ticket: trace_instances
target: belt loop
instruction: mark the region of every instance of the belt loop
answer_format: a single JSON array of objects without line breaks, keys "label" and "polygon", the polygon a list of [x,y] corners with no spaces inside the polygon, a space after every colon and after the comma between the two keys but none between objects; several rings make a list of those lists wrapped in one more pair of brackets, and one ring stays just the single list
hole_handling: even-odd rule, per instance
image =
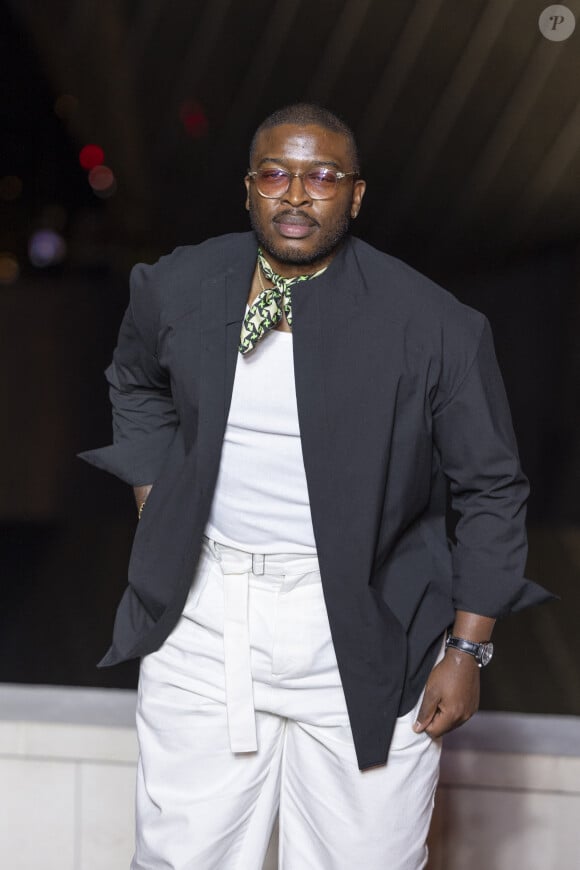
[{"label": "belt loop", "polygon": [[252,573],[255,575],[264,575],[265,571],[265,556],[260,554],[252,553]]},{"label": "belt loop", "polygon": [[221,562],[221,556],[218,548],[219,546],[215,540],[206,537],[205,539],[207,542],[208,547],[213,556],[216,561]]}]

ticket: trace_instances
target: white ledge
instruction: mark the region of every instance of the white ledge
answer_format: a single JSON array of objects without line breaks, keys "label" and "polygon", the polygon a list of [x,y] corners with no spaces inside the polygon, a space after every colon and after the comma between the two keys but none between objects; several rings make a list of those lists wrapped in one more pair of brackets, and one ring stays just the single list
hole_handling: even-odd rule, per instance
[{"label": "white ledge", "polygon": [[137,745],[135,727],[136,692],[127,690],[92,689],[72,687],[32,686],[0,684],[0,756],[33,759],[98,762],[102,763],[133,764],[137,761]]},{"label": "white ledge", "polygon": [[134,727],[136,692],[132,690],[13,684],[0,684],[0,721],[59,723],[89,725],[109,727]]},{"label": "white ledge", "polygon": [[517,754],[580,757],[580,717],[551,715],[496,712],[481,711],[470,721],[455,731],[449,733],[444,739],[445,750],[475,750],[479,752],[508,753]]},{"label": "white ledge", "polygon": [[[136,699],[136,691],[112,689],[0,684],[0,756],[95,761],[133,764],[138,757],[134,722]],[[531,787],[578,792],[580,780],[580,718],[564,716],[492,712],[480,712],[468,723],[445,737],[441,783],[467,784],[476,782],[485,787]]]}]

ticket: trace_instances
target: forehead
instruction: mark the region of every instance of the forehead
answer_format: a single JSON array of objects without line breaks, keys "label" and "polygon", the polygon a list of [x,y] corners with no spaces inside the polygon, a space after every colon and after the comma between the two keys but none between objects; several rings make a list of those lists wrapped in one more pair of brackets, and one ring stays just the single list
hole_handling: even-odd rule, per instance
[{"label": "forehead", "polygon": [[263,161],[274,160],[283,163],[309,164],[318,162],[335,164],[341,168],[351,162],[349,143],[346,137],[342,134],[317,125],[298,125],[286,124],[262,130],[256,140],[252,162],[257,166]]}]

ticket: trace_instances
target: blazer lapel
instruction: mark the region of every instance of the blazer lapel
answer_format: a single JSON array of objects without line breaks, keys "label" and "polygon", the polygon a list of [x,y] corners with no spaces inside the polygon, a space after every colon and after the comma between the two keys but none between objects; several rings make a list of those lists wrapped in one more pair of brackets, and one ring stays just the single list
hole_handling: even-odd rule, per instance
[{"label": "blazer lapel", "polygon": [[246,247],[236,263],[223,272],[205,279],[201,287],[201,346],[198,433],[198,459],[199,481],[202,495],[212,498],[218,471],[223,439],[232,395],[241,325],[249,292],[256,254],[256,242],[251,236]]},{"label": "blazer lapel", "polygon": [[[293,334],[295,379],[302,448],[317,546],[320,554],[328,528],[333,540],[342,509],[340,475],[335,462],[337,440],[350,436],[347,430],[337,432],[333,424],[332,403],[336,401],[337,382],[341,380],[341,371],[335,371],[329,355],[330,345],[348,344],[349,331],[358,329],[357,321],[361,306],[357,304],[361,278],[348,242],[337,255],[325,273],[313,281],[295,285],[292,296],[294,313]],[[344,355],[348,355],[349,349],[344,345]]]},{"label": "blazer lapel", "polygon": [[[353,527],[353,510],[368,511],[370,506],[356,502],[355,495],[364,502],[364,494],[375,490],[374,481],[378,474],[385,474],[402,364],[402,332],[394,318],[386,322],[371,309],[376,290],[368,286],[353,243],[349,241],[336,256],[325,273],[315,280],[293,287],[294,322],[293,326],[296,391],[304,462],[309,491],[314,529],[319,553],[342,546],[348,549],[347,538]],[[358,541],[358,574],[369,578],[372,571],[375,541]],[[376,394],[377,372],[380,372],[381,394]],[[360,524],[369,531],[373,524]]]}]

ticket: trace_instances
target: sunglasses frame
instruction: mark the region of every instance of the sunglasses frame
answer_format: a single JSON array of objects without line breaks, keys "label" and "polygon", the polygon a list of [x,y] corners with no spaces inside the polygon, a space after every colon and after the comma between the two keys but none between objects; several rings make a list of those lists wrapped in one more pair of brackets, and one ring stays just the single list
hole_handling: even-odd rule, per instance
[{"label": "sunglasses frame", "polygon": [[[305,191],[311,199],[323,201],[334,198],[338,189],[338,183],[348,176],[359,176],[359,171],[353,171],[345,172],[333,169],[329,170],[335,174],[337,181],[330,196],[321,197],[319,196],[313,196],[306,186],[305,177],[315,169],[313,168],[300,173],[294,173],[276,166],[276,170],[287,176],[288,183],[286,189],[275,195],[269,195],[262,192],[259,187],[257,178],[262,170],[247,170],[247,176],[254,181],[258,194],[264,198],[271,199],[278,199],[284,196],[288,192],[293,178],[300,178]],[[326,169],[326,167],[321,167],[321,169]]]}]

